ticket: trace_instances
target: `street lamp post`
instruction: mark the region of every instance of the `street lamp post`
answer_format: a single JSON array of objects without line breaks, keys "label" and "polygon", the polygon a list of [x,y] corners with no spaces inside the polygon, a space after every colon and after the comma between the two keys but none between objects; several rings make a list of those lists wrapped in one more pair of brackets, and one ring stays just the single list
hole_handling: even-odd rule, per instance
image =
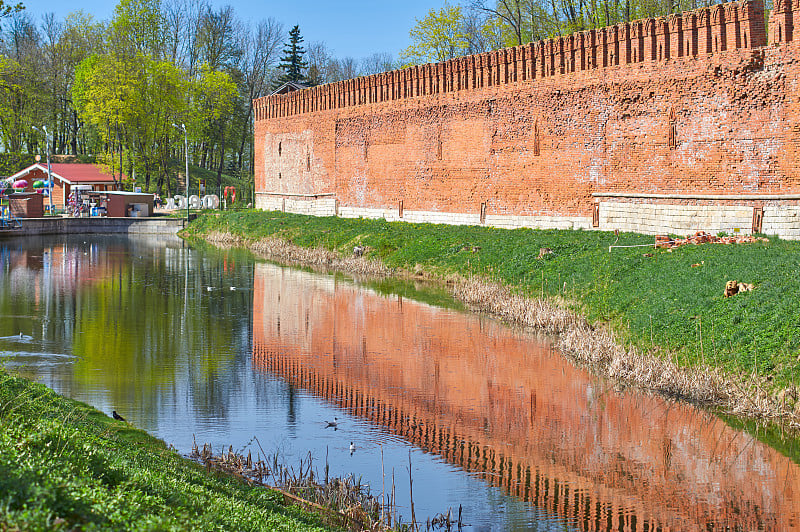
[{"label": "street lamp post", "polygon": [[185,145],[185,180],[186,194],[185,196],[187,217],[187,224],[189,221],[189,174],[188,151],[188,136],[186,128],[184,123],[181,123],[180,125],[173,123],[173,126],[177,128],[182,129],[184,133]]},{"label": "street lamp post", "polygon": [[45,138],[46,150],[47,163],[48,181],[48,194],[50,206],[50,210],[51,216],[54,212],[52,195],[53,193],[53,186],[51,166],[50,153],[50,141],[46,126],[42,126],[42,130],[41,130],[35,126],[32,126],[33,130],[44,134]]}]

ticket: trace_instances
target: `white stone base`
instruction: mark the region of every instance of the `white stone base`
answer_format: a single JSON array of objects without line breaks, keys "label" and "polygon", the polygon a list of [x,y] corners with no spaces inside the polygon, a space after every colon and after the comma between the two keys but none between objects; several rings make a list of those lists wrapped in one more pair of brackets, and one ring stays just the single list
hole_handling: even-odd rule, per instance
[{"label": "white stone base", "polygon": [[311,198],[293,197],[284,197],[273,195],[256,195],[256,208],[264,210],[280,211],[298,214],[317,216],[336,216],[336,200],[332,197]]},{"label": "white stone base", "polygon": [[[665,234],[688,235],[700,230],[711,233],[748,234],[752,231],[753,207],[747,206],[713,205],[675,205],[626,202],[600,202],[600,226],[594,229],[590,217],[487,215],[483,224],[478,213],[460,213],[405,210],[401,219],[397,209],[366,208],[342,206],[337,208],[337,201],[332,197],[283,197],[272,195],[257,195],[255,207],[265,210],[273,210],[315,216],[339,216],[343,218],[354,218],[383,219],[391,221],[456,225],[483,225],[491,227],[510,229],[520,228],[543,229],[572,229],[634,232],[645,234]],[[762,233],[790,240],[800,240],[800,205],[766,205],[763,212]]]},{"label": "white stone base", "polygon": [[776,205],[774,206],[765,206],[763,215],[762,226],[762,233],[769,235],[775,235],[782,239],[791,240],[800,240],[800,205]]},{"label": "white stone base", "polygon": [[701,230],[714,234],[724,231],[728,233],[749,233],[752,227],[753,207],[698,205],[674,205],[616,202],[600,202],[600,228],[604,230],[616,230],[646,234],[667,234],[686,235]]},{"label": "white stone base", "polygon": [[[723,232],[730,234],[751,234],[754,208],[750,206],[712,205],[677,205],[624,202],[600,202],[600,229],[608,231],[616,230],[646,234],[665,234],[688,235],[700,230],[713,234]],[[800,205],[768,205],[763,208],[762,233],[789,240],[800,240]]]},{"label": "white stone base", "polygon": [[528,216],[502,215],[487,215],[485,223],[481,224],[479,213],[461,213],[405,210],[401,219],[397,209],[366,208],[343,206],[338,207],[338,213],[333,199],[294,199],[286,198],[285,203],[282,198],[273,196],[260,196],[257,202],[257,207],[266,210],[283,210],[287,212],[320,216],[330,216],[337,215],[344,218],[384,219],[388,221],[403,221],[411,223],[423,223],[457,225],[483,225],[492,227],[512,229],[519,228],[546,229],[592,229],[590,217]]},{"label": "white stone base", "polygon": [[346,218],[364,218],[377,219],[382,218],[388,221],[403,221],[411,223],[422,223],[456,225],[482,225],[492,227],[511,229],[521,228],[544,229],[591,229],[591,219],[582,217],[528,216],[502,215],[487,215],[485,223],[481,224],[479,213],[460,213],[404,210],[402,219],[397,209],[378,209],[347,207],[339,207],[339,216]]}]

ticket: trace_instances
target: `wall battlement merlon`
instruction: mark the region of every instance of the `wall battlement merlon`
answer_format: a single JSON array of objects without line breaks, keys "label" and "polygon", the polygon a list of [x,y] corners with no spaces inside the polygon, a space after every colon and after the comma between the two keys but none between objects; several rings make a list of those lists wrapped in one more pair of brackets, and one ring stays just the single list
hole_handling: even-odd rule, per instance
[{"label": "wall battlement merlon", "polygon": [[[279,95],[266,96],[255,100],[255,120],[261,120],[417,97],[504,85],[602,68],[660,61],[680,57],[699,57],[728,50],[758,48],[767,45],[762,4],[761,0],[740,0],[658,18],[642,19],[498,50],[341,81]],[[800,18],[792,13],[800,10],[800,0],[775,0],[775,7],[770,16],[770,44],[781,44],[793,40],[793,20]]]}]

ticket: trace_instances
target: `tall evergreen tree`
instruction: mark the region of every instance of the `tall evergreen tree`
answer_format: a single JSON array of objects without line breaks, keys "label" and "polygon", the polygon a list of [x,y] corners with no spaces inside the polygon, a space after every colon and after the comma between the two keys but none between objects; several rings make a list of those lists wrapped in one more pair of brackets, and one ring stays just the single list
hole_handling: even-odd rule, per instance
[{"label": "tall evergreen tree", "polygon": [[299,25],[295,25],[289,32],[289,40],[285,45],[280,62],[279,67],[284,70],[284,74],[277,83],[282,84],[287,82],[306,83],[307,81],[303,72],[308,67],[307,63],[304,59],[305,49],[301,46],[303,39],[300,33]]}]

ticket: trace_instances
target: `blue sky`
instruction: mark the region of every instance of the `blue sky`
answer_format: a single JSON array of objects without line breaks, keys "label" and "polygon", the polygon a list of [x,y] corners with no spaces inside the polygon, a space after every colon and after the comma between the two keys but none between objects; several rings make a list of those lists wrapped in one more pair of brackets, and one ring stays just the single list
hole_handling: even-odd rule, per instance
[{"label": "blue sky", "polygon": [[[330,0],[273,0],[263,1],[232,0],[228,1],[211,1],[214,8],[230,4],[242,20],[256,21],[271,17],[283,23],[287,29],[298,23],[305,42],[324,41],[335,57],[351,57],[359,59],[377,52],[389,52],[397,59],[399,52],[410,44],[408,35],[417,18],[423,18],[431,8],[440,9],[444,4],[444,0],[401,0],[397,1],[343,0],[338,2]],[[94,15],[96,19],[105,20],[110,18],[116,2],[97,0],[74,2],[54,2],[50,0],[22,0],[30,14],[37,19],[47,12],[54,12],[60,19],[71,11],[82,10]]]}]

